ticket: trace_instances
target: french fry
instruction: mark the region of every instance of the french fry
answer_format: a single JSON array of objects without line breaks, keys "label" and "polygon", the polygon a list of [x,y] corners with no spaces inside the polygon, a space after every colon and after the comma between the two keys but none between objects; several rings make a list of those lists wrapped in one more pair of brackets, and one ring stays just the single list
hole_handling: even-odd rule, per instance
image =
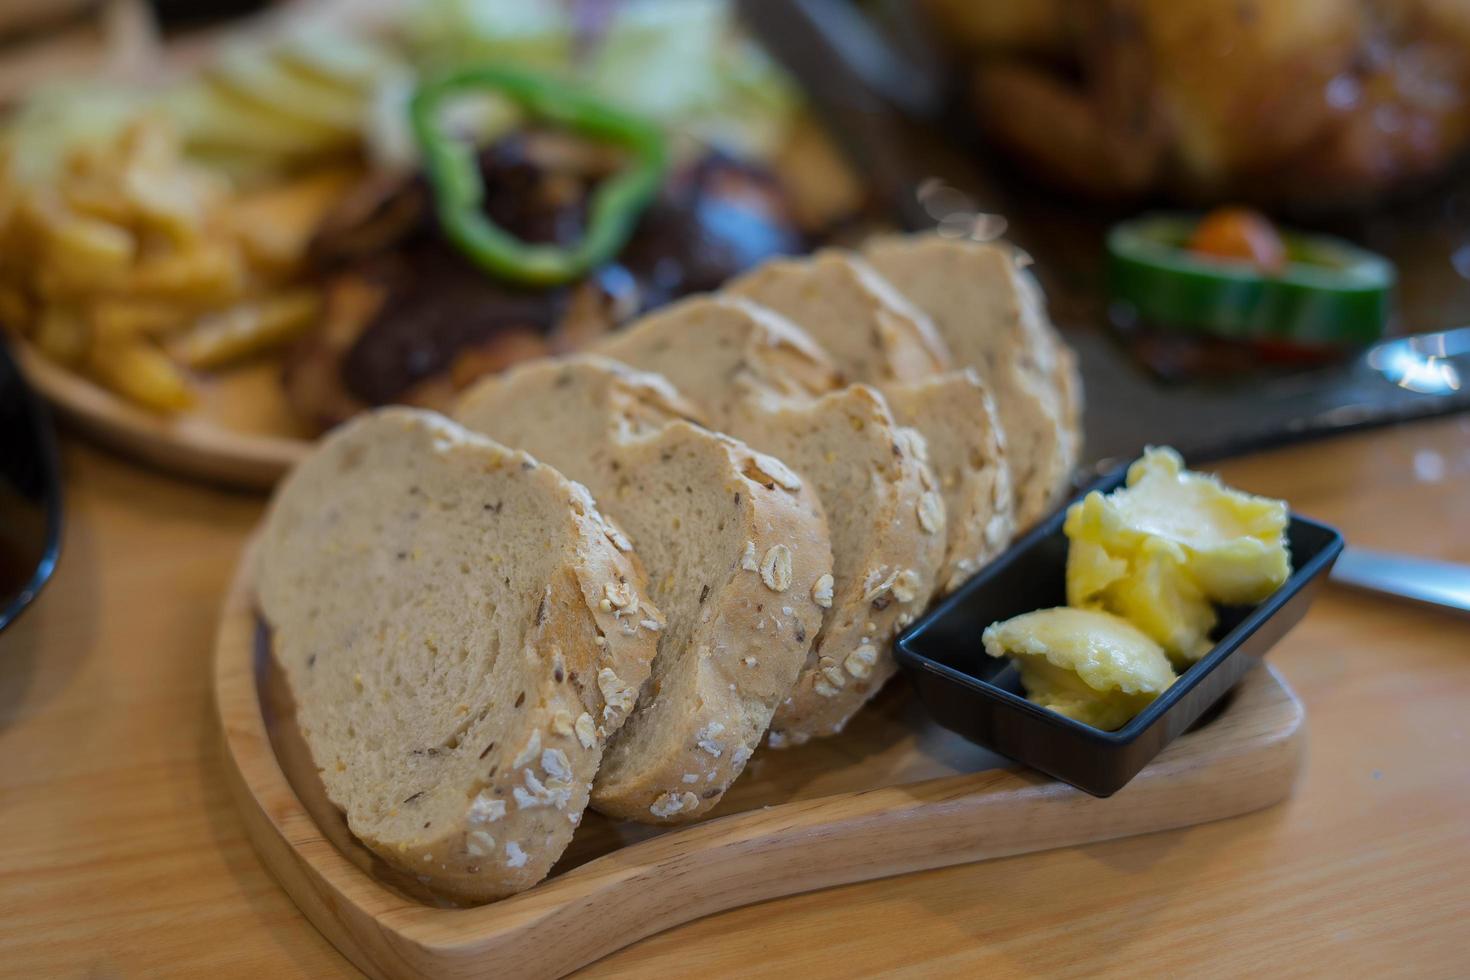
[{"label": "french fry", "polygon": [[22,206],[26,217],[37,235],[42,277],[39,285],[42,292],[51,295],[86,292],[109,288],[125,278],[136,254],[136,239],[126,228],[81,215],[71,210],[53,193],[40,191],[29,196]]},{"label": "french fry", "polygon": [[239,195],[224,206],[226,226],[239,242],[252,267],[271,274],[282,275],[300,267],[309,244],[323,216],[336,202],[357,174],[356,169],[343,167],[319,171],[282,184]]},{"label": "french fry", "polygon": [[193,310],[178,303],[165,300],[140,298],[132,296],[107,296],[96,299],[91,305],[88,314],[97,343],[114,344],[172,332],[189,325]]},{"label": "french fry", "polygon": [[46,356],[64,365],[73,366],[81,362],[86,354],[91,341],[86,322],[75,310],[60,306],[49,306],[42,310],[36,320],[32,337],[33,342]]},{"label": "french fry", "polygon": [[[322,313],[319,291],[296,287],[267,293],[301,274],[306,246],[320,219],[355,173],[346,169],[324,172],[242,198],[221,175],[183,157],[181,144],[170,128],[144,119],[107,142],[75,150],[45,179],[22,183],[13,178],[5,148],[0,142],[0,326],[22,333],[48,358],[77,369],[132,403],[166,415],[187,409],[195,399],[187,368],[214,369],[281,346],[313,326]],[[286,130],[291,141],[339,139],[331,128],[208,83],[210,102],[270,123],[263,147]],[[314,91],[339,108],[347,98],[337,87],[281,69],[292,91]]]},{"label": "french fry", "polygon": [[229,242],[204,241],[186,249],[145,257],[135,265],[117,293],[152,299],[164,299],[201,307],[225,305],[236,301],[243,296],[245,285],[245,271],[239,251]]},{"label": "french fry", "polygon": [[133,214],[132,204],[119,188],[115,179],[111,175],[87,174],[69,178],[60,185],[59,192],[67,207],[79,215],[119,226],[127,226],[132,222]]},{"label": "french fry", "polygon": [[187,380],[174,362],[160,349],[147,342],[95,345],[88,354],[87,367],[94,378],[113,391],[154,411],[170,414],[186,409],[194,403],[194,397]]},{"label": "french fry", "polygon": [[321,301],[316,290],[298,289],[255,301],[243,303],[229,310],[201,318],[195,329],[180,337],[169,346],[170,353],[184,365],[197,369],[218,368],[277,347],[299,336],[320,317]]},{"label": "french fry", "polygon": [[176,174],[144,167],[134,167],[125,172],[123,188],[132,211],[132,217],[141,232],[155,234],[175,248],[188,248],[197,245],[204,233],[206,204],[199,193]]}]

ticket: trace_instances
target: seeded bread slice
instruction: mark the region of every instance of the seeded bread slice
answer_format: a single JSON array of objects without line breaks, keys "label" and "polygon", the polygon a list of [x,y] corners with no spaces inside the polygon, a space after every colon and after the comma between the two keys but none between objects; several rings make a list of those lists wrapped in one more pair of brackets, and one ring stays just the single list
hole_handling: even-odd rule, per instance
[{"label": "seeded bread slice", "polygon": [[[645,599],[645,575],[620,532],[600,515],[586,490],[524,453],[513,452],[430,412],[387,408],[358,418],[331,434],[279,487],[269,511],[255,569],[258,601],[297,705],[299,723],[330,799],[344,811],[353,833],[390,864],[415,874],[446,894],[469,900],[493,899],[527,888],[543,878],[573,836],[605,747],[605,735],[621,726],[631,697],[647,676],[663,617]],[[631,633],[599,601],[613,593],[641,606],[644,623]]]},{"label": "seeded bread slice", "polygon": [[846,382],[860,382],[879,386],[927,379],[949,368],[953,360],[930,320],[857,256],[830,248],[808,257],[767,261],[724,287],[725,294],[744,297],[776,313],[799,327],[827,353]]},{"label": "seeded bread slice", "polygon": [[1030,298],[1013,254],[997,246],[930,235],[880,237],[867,243],[863,256],[906,297],[928,315],[959,365],[974,368],[994,399],[1007,446],[1016,501],[1016,525],[1023,530],[1042,516],[1069,480],[1075,445],[1066,428],[1064,398],[1053,375],[1054,339],[1040,329],[1040,321],[1028,307]]},{"label": "seeded bread slice", "polygon": [[831,548],[817,496],[781,463],[731,438],[683,421],[698,414],[663,380],[600,357],[583,355],[560,361],[536,361],[478,384],[462,400],[457,415],[465,424],[509,443],[528,446],[587,483],[603,506],[627,529],[649,570],[652,596],[669,617],[650,678],[632,718],[612,742],[593,788],[593,807],[615,816],[651,823],[690,820],[711,809],[742,770],[780,703],[788,696],[821,624],[822,611],[813,598],[819,580],[831,580]]},{"label": "seeded bread slice", "polygon": [[[1058,397],[1058,413],[1063,432],[1062,450],[1067,471],[1069,475],[1079,463],[1083,440],[1082,419],[1084,393],[1075,351],[1065,342],[1047,315],[1044,294],[1039,283],[1028,267],[1029,259],[1011,249],[1016,268],[1021,299],[1020,308],[1023,321],[1032,333],[1044,338],[1039,365],[1050,379]],[[1058,491],[1059,496],[1070,488],[1064,485]]]},{"label": "seeded bread slice", "polygon": [[[781,459],[818,492],[832,534],[833,580],[818,591],[826,609],[818,636],[789,700],[781,706],[771,724],[773,746],[837,732],[894,671],[889,644],[892,634],[918,614],[933,593],[945,541],[944,505],[923,457],[923,439],[916,431],[897,425],[881,393],[866,385],[818,392],[826,359],[809,337],[777,315],[737,297],[695,297],[660,311],[611,336],[599,347],[604,354],[667,377],[676,388],[699,403],[711,425]],[[784,375],[759,353],[773,349],[804,353],[803,382]]]},{"label": "seeded bread slice", "polygon": [[859,257],[829,249],[807,259],[780,260],[766,263],[726,287],[727,291],[761,304],[796,324],[830,354],[845,379],[879,386],[899,423],[916,428],[926,439],[929,457],[945,501],[948,524],[945,559],[938,576],[942,592],[957,587],[1010,541],[1014,522],[1009,470],[991,398],[972,371],[941,374],[951,359],[930,321]]},{"label": "seeded bread slice", "polygon": [[945,504],[947,523],[945,559],[938,573],[938,590],[942,595],[954,590],[1009,545],[1015,533],[1014,497],[1007,452],[994,401],[973,369],[966,368],[918,382],[886,386],[883,390],[898,422],[916,428],[925,438],[928,459]]}]

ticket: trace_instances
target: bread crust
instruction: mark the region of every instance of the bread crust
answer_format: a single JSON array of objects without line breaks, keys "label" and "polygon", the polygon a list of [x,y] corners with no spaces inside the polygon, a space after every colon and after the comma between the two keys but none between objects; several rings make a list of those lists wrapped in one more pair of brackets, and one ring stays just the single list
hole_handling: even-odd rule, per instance
[{"label": "bread crust", "polygon": [[[688,420],[696,411],[662,379],[591,354],[561,360],[531,363],[481,383],[465,394],[457,415],[465,424],[512,442],[544,446],[546,455],[592,486],[600,502],[625,525],[650,570],[652,593],[670,617],[650,683],[641,693],[631,722],[614,740],[593,787],[592,805],[606,814],[644,822],[672,823],[698,818],[715,805],[756,749],[778,705],[788,694],[818,632],[822,611],[813,598],[814,586],[831,571],[830,541],[817,497],[780,462]],[[681,499],[687,495],[690,507],[715,501],[704,526],[681,526]],[[672,502],[657,500],[662,486],[675,495]],[[686,560],[697,551],[703,556],[695,567]]]},{"label": "bread crust", "polygon": [[[626,712],[606,698],[596,678],[611,674],[635,691],[647,675],[663,616],[646,598],[645,575],[622,534],[598,512],[587,491],[525,453],[511,451],[427,411],[393,408],[365,414],[332,433],[282,482],[271,504],[254,569],[258,604],[272,631],[272,647],[296,699],[299,722],[330,799],[344,810],[350,829],[380,857],[455,900],[479,902],[521,891],[541,880],[570,841],[609,735],[620,727]],[[520,513],[539,515],[536,528],[516,532],[539,542],[545,574],[529,582],[506,557],[501,520]],[[611,588],[636,598],[651,627],[622,635],[597,600]],[[403,674],[420,678],[397,688]]]},{"label": "bread crust", "polygon": [[767,439],[801,441],[806,427],[816,420],[844,419],[849,428],[846,452],[873,461],[866,483],[838,478],[828,483],[813,475],[828,511],[850,505],[849,498],[861,492],[869,526],[858,550],[834,561],[833,593],[818,638],[791,692],[772,720],[769,744],[779,748],[838,733],[896,671],[890,640],[921,613],[934,593],[946,538],[946,514],[928,461],[923,437],[915,430],[897,425],[881,393],[867,385],[851,385],[808,404],[767,412]]},{"label": "bread crust", "polygon": [[938,574],[938,592],[945,595],[955,589],[1008,546],[1015,533],[1014,497],[1005,445],[994,402],[972,368],[935,376],[925,381],[886,386],[884,392],[898,422],[914,427],[925,437],[929,451],[928,458],[945,503],[947,523],[945,557]]},{"label": "bread crust", "polygon": [[808,257],[770,260],[731,282],[722,291],[725,295],[742,297],[771,310],[806,332],[831,358],[846,383],[860,382],[881,386],[927,379],[952,367],[952,357],[929,319],[855,254],[828,248]]},{"label": "bread crust", "polygon": [[1045,317],[1036,284],[1022,268],[1022,257],[1009,246],[932,236],[879,236],[864,245],[863,255],[894,287],[927,314],[948,346],[958,366],[974,368],[993,397],[1008,448],[1018,530],[1023,530],[1044,515],[1067,486],[1078,453],[1081,388],[1071,357]]},{"label": "bread crust", "polygon": [[1014,531],[1014,504],[1008,463],[993,401],[972,369],[946,371],[953,360],[929,318],[907,300],[873,268],[854,254],[828,249],[806,258],[769,261],[732,283],[725,290],[767,306],[797,325],[827,350],[846,381],[874,384],[882,391],[899,423],[917,429],[928,442],[928,456],[945,502],[948,524],[945,561],[938,574],[942,592],[953,590],[1008,543]]},{"label": "bread crust", "polygon": [[[826,391],[779,376],[779,366],[763,363],[759,372],[748,367],[760,352],[778,345],[806,351],[816,366],[826,361],[818,345],[797,326],[743,298],[700,297],[639,321],[600,346],[603,352],[649,371],[659,371],[705,410],[711,423],[780,458],[816,487],[833,533],[834,570],[820,633],[789,698],[772,721],[773,746],[838,731],[894,671],[888,642],[901,624],[914,618],[933,594],[945,539],[944,505],[924,456],[923,436],[896,423],[881,393],[869,386],[828,387]],[[848,514],[868,516],[857,544],[844,543],[838,527]],[[851,460],[870,460],[860,474],[852,473]]]}]

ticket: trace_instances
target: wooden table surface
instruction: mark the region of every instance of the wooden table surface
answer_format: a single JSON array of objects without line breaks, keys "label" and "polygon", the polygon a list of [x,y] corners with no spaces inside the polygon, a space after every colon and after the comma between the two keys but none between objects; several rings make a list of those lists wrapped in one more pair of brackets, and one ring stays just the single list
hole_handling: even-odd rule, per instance
[{"label": "wooden table surface", "polygon": [[[1305,777],[1294,800],[1264,812],[1212,825],[837,888],[724,913],[643,941],[590,967],[587,976],[794,974],[803,976],[1136,974],[1216,975],[1311,974],[1466,976],[1470,966],[1470,622],[1328,589],[1305,621],[1272,656],[1307,705],[1310,747]],[[256,860],[227,795],[207,690],[216,607],[244,537],[261,513],[260,498],[180,483],[68,439],[68,526],[60,570],[37,604],[0,638],[0,974],[23,976],[338,976],[355,972],[295,909]],[[1470,562],[1470,418],[1456,418],[1343,438],[1237,461],[1222,469],[1228,479],[1251,490],[1289,498],[1300,512],[1337,524],[1355,544]]]}]

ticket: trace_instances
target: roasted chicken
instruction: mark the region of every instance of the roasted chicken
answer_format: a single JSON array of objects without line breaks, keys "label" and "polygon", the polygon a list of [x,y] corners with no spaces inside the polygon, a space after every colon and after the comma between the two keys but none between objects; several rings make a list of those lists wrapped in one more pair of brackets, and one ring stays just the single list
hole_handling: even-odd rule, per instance
[{"label": "roasted chicken", "polygon": [[1470,0],[988,0],[925,0],[928,12],[974,62],[971,86],[979,122],[996,143],[1052,182],[1096,197],[1122,198],[1160,190],[1191,200],[1244,199],[1322,204],[1364,203],[1406,183],[1432,176],[1452,163],[1470,145]]}]

